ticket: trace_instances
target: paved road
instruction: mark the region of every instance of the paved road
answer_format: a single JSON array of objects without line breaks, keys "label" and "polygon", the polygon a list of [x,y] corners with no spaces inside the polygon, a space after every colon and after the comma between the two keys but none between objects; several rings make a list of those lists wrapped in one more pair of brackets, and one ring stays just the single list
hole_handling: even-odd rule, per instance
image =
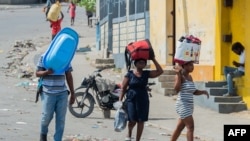
[{"label": "paved road", "polygon": [[[34,90],[36,86],[27,86],[27,89],[22,87],[17,87],[14,85],[27,80],[14,77],[7,77],[3,68],[0,72],[1,89],[0,112],[0,140],[7,141],[19,140],[20,141],[33,141],[38,140],[39,132],[39,125],[41,109],[41,102],[34,103],[35,94]],[[50,30],[48,22],[45,22],[44,15],[41,11],[41,6],[14,7],[9,10],[3,10],[0,5],[0,26],[2,27],[0,37],[0,64],[2,65],[9,61],[6,57],[8,51],[13,49],[13,44],[15,40],[31,39],[38,45],[36,51],[30,53],[23,61],[33,67],[35,60],[48,46],[50,39]],[[87,118],[81,119],[73,117],[68,111],[67,115],[67,119],[65,131],[65,141],[70,138],[76,137],[80,139],[92,138],[92,140],[107,141],[122,141],[126,135],[126,131],[118,133],[113,131],[114,112],[112,110],[111,119],[104,119],[99,108],[95,108],[94,112]],[[175,127],[178,116],[175,111],[174,104],[175,101],[170,97],[166,97],[153,92],[153,96],[151,102],[149,122],[146,123],[142,141],[164,141],[169,140],[172,132]],[[223,141],[223,126],[226,124],[249,124],[249,111],[238,114],[219,114],[216,112],[195,105],[194,115],[195,123],[195,141]],[[86,53],[76,53],[72,63],[74,69],[73,73],[75,88],[79,85],[83,77],[92,72],[95,68],[90,65],[90,61],[96,57],[100,57],[101,53],[93,51]],[[94,28],[88,28],[85,14],[83,8],[77,8],[76,23],[72,28],[78,32],[80,36],[80,40],[78,48],[84,47],[88,45],[94,45],[95,39],[95,32]],[[104,76],[108,77],[120,82],[121,78],[121,74],[115,74],[110,70],[104,72]],[[70,26],[69,15],[65,12],[65,19],[63,23],[63,27]],[[49,140],[52,140],[54,128],[53,121],[50,129]],[[180,137],[179,141],[185,141],[185,130]],[[62,10],[66,11],[65,5]]]},{"label": "paved road", "polygon": [[[1,129],[0,136],[0,140],[6,140],[11,141],[15,140],[26,141],[31,141],[38,140],[39,134],[41,106],[40,102],[34,104],[35,92],[35,86],[18,87],[15,85],[27,81],[32,82],[32,80],[20,79],[16,77],[6,77],[6,69],[1,69],[0,74],[1,85],[0,86],[1,91],[0,112],[0,123]],[[10,8],[6,10],[1,10],[0,15],[0,26],[2,27],[0,37],[1,56],[0,60],[2,65],[8,62],[7,56],[9,51],[13,49],[13,45],[16,40],[31,40],[38,45],[37,47],[37,51],[31,52],[25,58],[23,62],[34,68],[34,63],[36,59],[48,46],[50,39],[50,32],[49,23],[45,21],[44,15],[41,11],[41,6],[19,6],[21,7]],[[114,119],[113,119],[115,111],[112,111],[110,119],[104,119],[101,111],[96,107],[93,113],[87,118],[81,119],[73,117],[68,111],[64,139],[75,137],[82,139],[109,141],[119,141],[123,140],[126,134],[126,131],[122,132],[114,132],[113,125]],[[78,6],[75,26],[73,27],[79,34],[81,38],[80,39],[79,48],[84,47],[88,45],[92,46],[95,40],[95,32],[94,28],[88,28],[84,10]],[[74,72],[73,72],[75,87],[79,85],[83,77],[91,73],[95,68],[90,65],[89,57],[93,59],[93,57],[98,54],[94,53],[84,54],[86,53],[77,53],[72,62],[73,62]],[[166,136],[165,130],[158,127],[155,127],[150,124],[147,124],[143,136],[143,140],[165,140]],[[68,13],[64,12],[65,16],[65,19],[62,25],[64,27],[70,25]],[[52,140],[54,129],[54,120],[51,124],[50,129],[49,140]],[[115,76],[109,72],[105,72],[104,76]],[[66,7],[64,6],[62,11],[66,11]],[[154,120],[158,120],[157,116]],[[158,119],[164,118],[163,116]]]}]

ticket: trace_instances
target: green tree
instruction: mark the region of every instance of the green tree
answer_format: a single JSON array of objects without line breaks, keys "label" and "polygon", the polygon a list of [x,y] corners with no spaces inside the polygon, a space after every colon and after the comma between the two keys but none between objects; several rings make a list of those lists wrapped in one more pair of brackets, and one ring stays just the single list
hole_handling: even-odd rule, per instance
[{"label": "green tree", "polygon": [[95,12],[96,10],[96,0],[78,0],[78,2],[77,2],[79,6],[84,7],[86,7],[84,8],[88,11]]}]

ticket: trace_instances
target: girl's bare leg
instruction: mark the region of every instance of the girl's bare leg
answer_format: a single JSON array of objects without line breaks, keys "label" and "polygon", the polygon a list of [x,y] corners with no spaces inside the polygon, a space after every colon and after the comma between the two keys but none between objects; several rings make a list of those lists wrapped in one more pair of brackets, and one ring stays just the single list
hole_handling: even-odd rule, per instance
[{"label": "girl's bare leg", "polygon": [[170,141],[176,141],[180,135],[185,126],[185,125],[182,119],[179,119],[177,124],[176,128],[173,133]]},{"label": "girl's bare leg", "polygon": [[187,129],[187,136],[186,134],[187,138],[187,141],[193,141],[194,131],[194,121],[192,115],[184,119],[183,120],[183,121]]}]

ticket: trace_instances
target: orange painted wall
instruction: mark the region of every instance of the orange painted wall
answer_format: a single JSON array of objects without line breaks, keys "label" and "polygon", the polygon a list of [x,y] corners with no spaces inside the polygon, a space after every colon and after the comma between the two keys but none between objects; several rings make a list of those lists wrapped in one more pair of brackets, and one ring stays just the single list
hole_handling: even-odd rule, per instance
[{"label": "orange painted wall", "polygon": [[192,75],[194,81],[202,81],[206,82],[209,81],[213,81],[214,70],[214,66],[200,65],[195,65],[194,68],[194,70],[191,75]]}]

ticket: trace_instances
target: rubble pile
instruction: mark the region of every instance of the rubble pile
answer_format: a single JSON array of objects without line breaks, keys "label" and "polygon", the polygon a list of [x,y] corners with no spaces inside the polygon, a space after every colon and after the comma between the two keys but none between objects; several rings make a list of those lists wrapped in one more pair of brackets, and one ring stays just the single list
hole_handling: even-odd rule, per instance
[{"label": "rubble pile", "polygon": [[[6,77],[13,77],[20,78],[20,79],[24,78],[24,80],[23,80],[14,86],[23,87],[29,91],[36,91],[37,81],[38,83],[38,78],[34,76],[35,67],[33,62],[30,63],[30,61],[28,55],[32,53],[35,53],[36,50],[40,48],[47,44],[48,44],[47,38],[41,39],[41,38],[38,40],[34,40],[38,42],[36,42],[29,40],[15,41],[12,46],[11,50],[7,52],[6,56],[5,65],[4,63],[2,67],[1,65],[1,71],[3,71]],[[34,57],[30,58],[34,61]],[[24,59],[27,58],[29,59]]]},{"label": "rubble pile", "polygon": [[7,64],[6,64],[3,66],[2,67],[6,75],[9,76],[21,78],[29,78],[33,75],[34,71],[31,66],[27,63],[24,63],[22,62],[24,58],[25,57],[31,52],[36,51],[36,45],[30,40],[26,40],[22,41],[15,41],[12,50],[9,51],[6,58],[8,59]]}]

